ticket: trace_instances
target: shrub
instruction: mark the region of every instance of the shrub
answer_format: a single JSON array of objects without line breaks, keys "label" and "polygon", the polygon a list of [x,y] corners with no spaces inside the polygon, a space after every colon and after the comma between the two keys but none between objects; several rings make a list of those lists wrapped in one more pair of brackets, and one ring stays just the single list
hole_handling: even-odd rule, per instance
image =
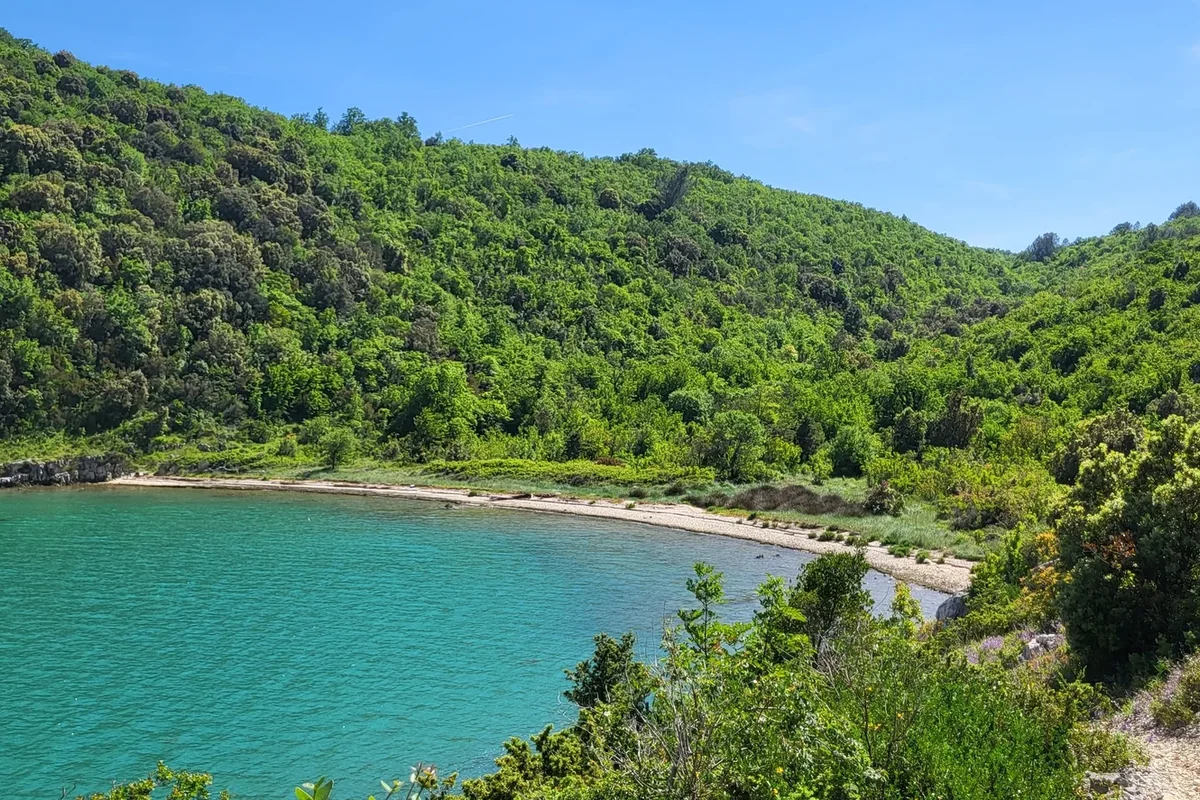
[{"label": "shrub", "polygon": [[836,494],[816,492],[806,486],[798,485],[776,486],[764,485],[740,491],[719,503],[711,503],[751,511],[795,511],[807,514],[837,514],[849,516],[862,516],[865,512],[862,504],[847,500]]},{"label": "shrub", "polygon": [[1099,447],[1080,467],[1078,479],[1067,498],[1056,528],[1061,552],[1060,566],[1067,574],[1058,591],[1058,604],[1071,647],[1086,665],[1090,675],[1100,677],[1127,674],[1154,659],[1181,650],[1200,635],[1200,609],[1195,600],[1200,559],[1195,534],[1200,495],[1200,426],[1189,429],[1179,417],[1172,417],[1131,456]]},{"label": "shrub", "polygon": [[884,480],[870,487],[863,505],[867,512],[874,515],[884,515],[899,516],[904,508],[904,502],[902,494],[891,485],[889,481]]},{"label": "shrub", "polygon": [[845,426],[839,429],[832,442],[829,451],[829,458],[833,476],[857,477],[861,475],[866,466],[875,456],[879,449],[878,437],[865,428],[857,426]]},{"label": "shrub", "polygon": [[[506,479],[527,483],[556,483],[574,486],[610,485],[632,487],[686,481],[696,483],[709,483],[715,478],[712,470],[694,467],[667,467],[626,465],[622,462],[601,463],[584,460],[557,462],[497,458],[460,461],[432,461],[427,468],[432,472],[462,480],[486,481],[492,479]],[[688,495],[684,501],[702,507],[721,504],[699,495]]]},{"label": "shrub", "polygon": [[345,428],[338,427],[329,430],[321,436],[318,445],[324,461],[331,469],[335,469],[347,460],[352,457],[357,446],[357,440],[353,433]]},{"label": "shrub", "polygon": [[1196,712],[1175,698],[1157,697],[1150,702],[1150,714],[1157,724],[1169,729],[1178,729],[1188,726],[1195,720]]},{"label": "shrub", "polygon": [[821,485],[833,475],[833,466],[829,456],[828,450],[824,448],[813,455],[809,462],[809,470],[815,485]]},{"label": "shrub", "polygon": [[297,443],[295,437],[290,435],[280,440],[276,448],[276,455],[287,458],[293,457],[296,453],[297,449]]}]

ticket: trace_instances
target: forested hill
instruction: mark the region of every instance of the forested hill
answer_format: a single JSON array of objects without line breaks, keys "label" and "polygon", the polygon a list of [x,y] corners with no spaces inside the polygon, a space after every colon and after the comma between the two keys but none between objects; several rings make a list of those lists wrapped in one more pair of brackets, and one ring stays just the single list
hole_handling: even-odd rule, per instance
[{"label": "forested hill", "polygon": [[332,126],[322,113],[291,120],[197,88],[161,85],[130,72],[93,66],[4,35],[0,43],[0,438],[104,434],[142,452],[206,439],[274,441],[300,426],[351,428],[365,448],[401,461],[446,458],[615,459],[707,467],[724,477],[747,481],[802,468],[855,474],[882,455],[944,450],[1045,463],[1076,420],[1126,402],[1139,414],[1168,389],[1186,392],[1193,376],[1178,366],[1194,337],[1195,235],[1189,210],[1170,224],[1060,247],[1051,237],[1021,257],[973,248],[892,215],[820,197],[776,190],[708,164],[682,164],[642,152],[614,158],[424,138],[410,116],[370,121],[353,108]]}]

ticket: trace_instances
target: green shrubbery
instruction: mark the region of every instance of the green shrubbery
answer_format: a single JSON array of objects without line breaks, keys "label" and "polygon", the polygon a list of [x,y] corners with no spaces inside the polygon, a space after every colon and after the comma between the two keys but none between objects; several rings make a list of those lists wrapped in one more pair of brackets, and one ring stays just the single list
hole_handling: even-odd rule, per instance
[{"label": "green shrubbery", "polygon": [[1128,456],[1101,443],[1082,461],[1077,482],[1069,493],[1057,527],[1062,566],[1067,578],[1059,592],[1058,604],[1074,651],[1083,659],[1092,675],[1114,676],[1144,669],[1160,656],[1176,654],[1200,637],[1200,542],[1195,535],[1200,526],[1200,425],[1189,428],[1181,418],[1171,417]]},{"label": "green shrubbery", "polygon": [[[771,189],[705,164],[680,164],[643,151],[609,159],[422,137],[411,117],[371,120],[353,108],[333,127],[321,114],[287,119],[237,101],[63,59],[0,33],[0,274],[0,429],[18,458],[73,441],[75,450],[116,451],[203,471],[269,466],[273,458],[341,462],[319,444],[330,428],[354,431],[356,454],[404,465],[449,462],[600,462],[740,482],[867,475],[937,509],[950,524],[987,542],[992,529],[1048,520],[1056,500],[1093,447],[1131,453],[1144,423],[1198,413],[1195,303],[1200,224],[1193,215],[1064,246],[1052,234],[1034,259],[979,250],[858,205]],[[551,479],[599,480],[583,467],[550,467]],[[268,455],[254,449],[295,434]]]},{"label": "green shrubbery", "polygon": [[1178,729],[1192,724],[1200,711],[1200,656],[1192,656],[1182,666],[1170,684],[1158,686],[1150,705],[1150,713],[1157,723],[1169,729]]},{"label": "green shrubbery", "polygon": [[662,467],[596,463],[589,461],[546,462],[515,459],[492,459],[479,461],[430,462],[426,467],[429,472],[465,480],[486,481],[490,479],[502,479],[533,483],[549,483],[573,486],[611,485],[637,487],[648,485],[667,485],[679,482],[702,484],[712,483],[715,474],[709,469],[690,467]]}]

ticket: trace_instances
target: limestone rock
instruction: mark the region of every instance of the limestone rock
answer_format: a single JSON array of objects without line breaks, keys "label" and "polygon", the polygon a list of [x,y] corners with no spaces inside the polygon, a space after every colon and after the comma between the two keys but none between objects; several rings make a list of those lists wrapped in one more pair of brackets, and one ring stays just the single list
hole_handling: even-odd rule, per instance
[{"label": "limestone rock", "polygon": [[126,473],[126,466],[118,455],[102,456],[83,456],[72,459],[42,462],[27,460],[0,464],[0,487],[68,485],[74,483],[97,483],[109,481]]},{"label": "limestone rock", "polygon": [[947,622],[965,616],[967,612],[966,603],[966,593],[959,593],[951,596],[941,603],[936,611],[936,619],[941,622]]}]

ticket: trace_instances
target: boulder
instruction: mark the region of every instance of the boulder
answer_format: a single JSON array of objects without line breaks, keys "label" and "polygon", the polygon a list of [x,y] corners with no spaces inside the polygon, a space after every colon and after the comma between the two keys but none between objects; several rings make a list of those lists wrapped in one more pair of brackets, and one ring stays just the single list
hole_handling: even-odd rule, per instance
[{"label": "boulder", "polygon": [[959,593],[950,596],[940,604],[936,611],[936,619],[940,622],[947,622],[965,616],[967,612],[965,593]]},{"label": "boulder", "polygon": [[1023,649],[1019,660],[1023,662],[1034,659],[1058,649],[1063,646],[1065,641],[1064,637],[1058,634],[1038,634],[1026,643]]}]

